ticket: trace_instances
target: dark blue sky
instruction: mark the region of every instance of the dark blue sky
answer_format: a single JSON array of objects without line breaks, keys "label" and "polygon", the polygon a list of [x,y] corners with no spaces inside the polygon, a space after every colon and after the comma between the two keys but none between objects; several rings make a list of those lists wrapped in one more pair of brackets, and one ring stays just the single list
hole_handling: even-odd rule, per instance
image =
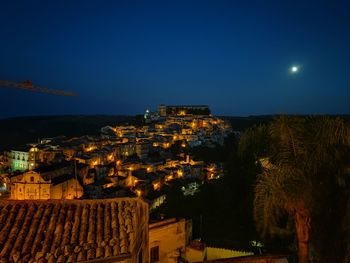
[{"label": "dark blue sky", "polygon": [[[0,79],[19,81],[29,79],[39,86],[72,91],[80,94],[78,98],[62,97],[16,90],[0,89],[0,117],[24,115],[74,114],[132,114],[143,113],[146,108],[155,109],[159,103],[172,104],[209,104],[216,115],[253,115],[283,113],[350,113],[350,1],[275,0],[189,1],[131,1],[22,1],[0,1]],[[294,64],[301,65],[298,74],[290,74],[289,69]]]}]

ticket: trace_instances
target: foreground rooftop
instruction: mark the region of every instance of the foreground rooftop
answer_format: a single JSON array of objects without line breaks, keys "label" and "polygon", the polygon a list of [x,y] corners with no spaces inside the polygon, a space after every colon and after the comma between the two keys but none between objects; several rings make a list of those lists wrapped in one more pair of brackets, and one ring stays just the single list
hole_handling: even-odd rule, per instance
[{"label": "foreground rooftop", "polygon": [[142,231],[147,227],[148,216],[147,205],[139,199],[135,198],[115,198],[117,199],[95,200],[63,201],[59,200],[53,201],[0,201],[0,262],[80,262],[90,260],[111,260],[115,262],[130,257],[141,238]]}]

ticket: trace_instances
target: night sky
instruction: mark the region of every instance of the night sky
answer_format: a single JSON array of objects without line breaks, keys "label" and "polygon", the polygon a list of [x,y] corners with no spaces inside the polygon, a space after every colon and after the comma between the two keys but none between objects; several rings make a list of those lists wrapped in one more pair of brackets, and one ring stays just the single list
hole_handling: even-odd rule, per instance
[{"label": "night sky", "polygon": [[[155,110],[158,104],[209,104],[214,115],[237,115],[241,116],[284,113],[319,114],[345,114],[350,112],[350,1],[295,0],[257,1],[244,0],[180,1],[134,1],[130,0],[102,1],[4,1],[0,1],[0,79],[18,81],[29,79],[39,86],[77,92],[79,97],[63,97],[18,90],[0,89],[0,117],[28,115],[75,114],[142,114],[146,108]],[[299,66],[299,71],[293,74],[289,70],[294,65]]]}]

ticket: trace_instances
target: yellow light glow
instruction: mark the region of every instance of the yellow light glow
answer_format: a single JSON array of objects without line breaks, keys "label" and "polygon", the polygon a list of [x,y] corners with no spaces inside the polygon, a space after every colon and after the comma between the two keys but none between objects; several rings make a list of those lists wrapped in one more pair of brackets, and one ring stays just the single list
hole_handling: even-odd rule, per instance
[{"label": "yellow light glow", "polygon": [[169,148],[170,146],[171,145],[167,142],[168,143],[164,143],[163,146],[165,148]]},{"label": "yellow light glow", "polygon": [[90,152],[90,151],[94,150],[94,147],[91,146],[86,148],[85,149],[86,152]]},{"label": "yellow light glow", "polygon": [[170,176],[166,177],[166,181],[169,181],[173,179],[173,176],[172,175],[168,175]]},{"label": "yellow light glow", "polygon": [[153,186],[154,189],[156,190],[160,188],[160,184],[158,183],[154,183]]}]

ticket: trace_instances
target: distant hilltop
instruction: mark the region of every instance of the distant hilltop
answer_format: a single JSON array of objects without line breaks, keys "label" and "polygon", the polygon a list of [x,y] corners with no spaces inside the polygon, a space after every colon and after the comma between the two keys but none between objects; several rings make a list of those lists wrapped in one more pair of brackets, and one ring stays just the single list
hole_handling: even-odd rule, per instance
[{"label": "distant hilltop", "polygon": [[149,122],[158,121],[160,117],[161,118],[172,116],[178,117],[193,116],[211,116],[211,111],[208,105],[171,105],[160,104],[157,109],[158,110],[153,112],[148,109],[146,111],[144,115],[144,120],[145,118],[146,123],[151,123]]},{"label": "distant hilltop", "polygon": [[158,112],[159,116],[164,117],[168,115],[196,115],[210,115],[211,111],[208,105],[168,105],[160,104],[158,107]]}]

